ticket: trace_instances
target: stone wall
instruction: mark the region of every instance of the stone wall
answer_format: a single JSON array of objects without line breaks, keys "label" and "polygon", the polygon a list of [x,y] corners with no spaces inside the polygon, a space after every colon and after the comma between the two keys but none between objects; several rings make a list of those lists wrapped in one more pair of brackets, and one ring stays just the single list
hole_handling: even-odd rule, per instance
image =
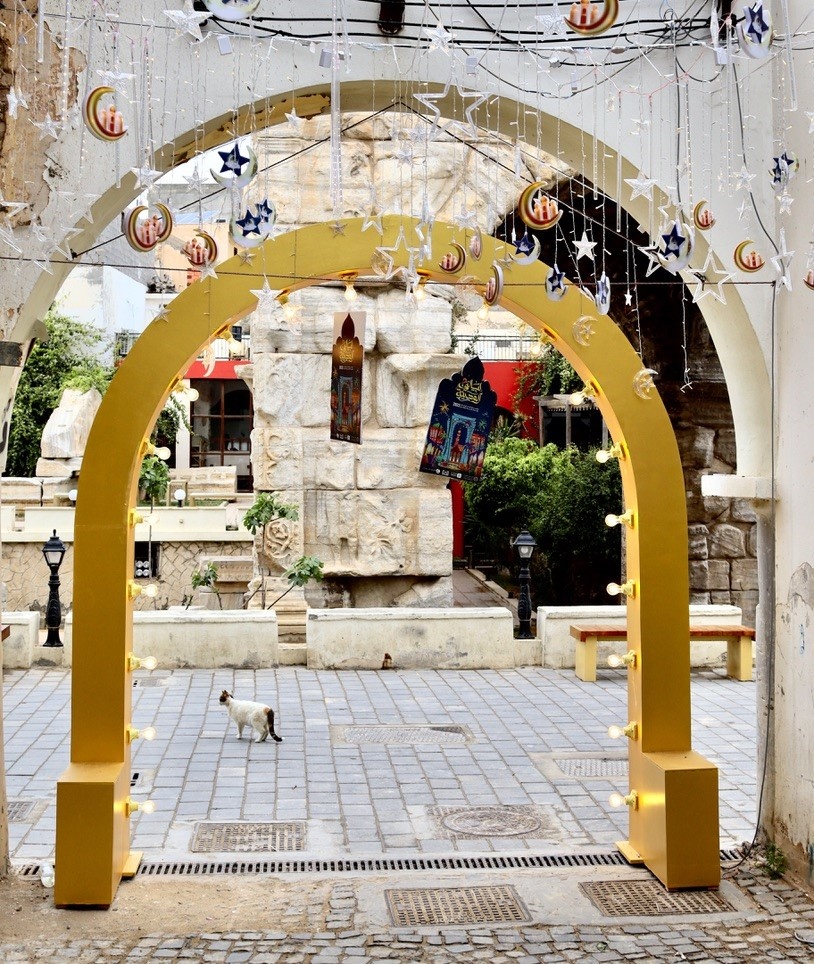
[{"label": "stone wall", "polygon": [[251,440],[255,488],[274,492],[300,509],[298,521],[278,520],[256,541],[257,575],[279,578],[290,563],[301,555],[315,555],[323,561],[326,582],[320,591],[310,590],[308,599],[318,606],[451,605],[452,539],[451,502],[445,479],[418,473],[428,423],[439,381],[460,370],[467,358],[451,354],[451,310],[447,301],[429,296],[418,305],[407,303],[403,290],[363,289],[352,310],[366,315],[362,445],[330,440],[330,394],[334,312],[348,309],[338,288],[311,288],[296,295],[304,310],[297,322],[287,323],[279,311],[268,317],[255,317],[252,324],[253,363],[240,369],[254,393],[255,426]]},{"label": "stone wall", "polygon": [[[192,593],[191,576],[202,556],[246,556],[251,549],[246,541],[218,541],[161,542],[159,579],[139,580],[139,584],[154,583],[159,587],[158,597],[153,600],[140,595],[134,602],[134,608],[140,610],[161,609],[180,604]],[[49,571],[43,559],[41,542],[14,542],[4,541],[3,546],[3,569],[6,595],[4,610],[15,611],[37,609],[43,613],[47,604]],[[73,592],[73,544],[66,543],[67,550],[60,571],[60,597],[64,613],[71,611]]]}]

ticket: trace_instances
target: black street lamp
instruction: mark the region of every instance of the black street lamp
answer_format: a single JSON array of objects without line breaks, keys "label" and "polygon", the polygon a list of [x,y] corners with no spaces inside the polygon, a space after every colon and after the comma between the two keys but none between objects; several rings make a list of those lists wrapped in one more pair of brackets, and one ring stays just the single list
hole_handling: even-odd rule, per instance
[{"label": "black street lamp", "polygon": [[518,639],[529,639],[533,638],[531,631],[531,616],[532,610],[530,592],[530,560],[537,545],[536,541],[528,531],[524,529],[510,544],[518,551],[521,566],[519,576],[520,588],[518,602],[518,612],[519,628]]},{"label": "black street lamp", "polygon": [[49,587],[49,596],[47,606],[45,623],[47,630],[47,636],[44,646],[49,647],[63,647],[59,634],[59,630],[62,616],[59,594],[60,581],[58,573],[66,551],[66,547],[53,529],[53,534],[47,541],[42,550],[46,562],[50,570]]}]

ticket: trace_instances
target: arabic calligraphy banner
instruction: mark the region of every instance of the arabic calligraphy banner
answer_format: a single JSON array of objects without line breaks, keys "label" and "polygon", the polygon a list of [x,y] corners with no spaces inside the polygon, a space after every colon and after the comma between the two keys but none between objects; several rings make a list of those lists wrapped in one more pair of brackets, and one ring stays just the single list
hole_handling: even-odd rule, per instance
[{"label": "arabic calligraphy banner", "polygon": [[337,312],[334,316],[334,339],[332,353],[330,438],[357,444],[361,444],[362,404],[362,379],[366,317],[364,313]]},{"label": "arabic calligraphy banner", "polygon": [[464,481],[473,481],[480,477],[497,396],[484,379],[484,366],[477,356],[466,363],[462,371],[440,382],[431,417],[420,467],[420,471]]}]

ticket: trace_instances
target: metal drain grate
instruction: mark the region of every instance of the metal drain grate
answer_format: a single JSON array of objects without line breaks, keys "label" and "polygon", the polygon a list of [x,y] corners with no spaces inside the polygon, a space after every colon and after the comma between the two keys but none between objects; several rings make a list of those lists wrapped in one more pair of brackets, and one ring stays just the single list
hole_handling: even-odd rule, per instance
[{"label": "metal drain grate", "polygon": [[691,891],[667,892],[658,881],[647,880],[623,881],[602,881],[590,883],[580,883],[580,888],[603,915],[614,917],[713,914],[732,912],[733,908],[714,891]]},{"label": "metal drain grate", "polygon": [[8,818],[9,822],[21,822],[30,819],[33,815],[38,803],[36,800],[22,800],[18,801],[8,801]]},{"label": "metal drain grate", "polygon": [[169,681],[169,677],[153,677],[138,677],[133,679],[133,687],[151,687],[166,686]]},{"label": "metal drain grate", "polygon": [[432,808],[430,812],[449,838],[458,838],[529,837],[560,838],[562,835],[552,822],[552,818],[542,808],[535,805],[494,805],[477,807],[461,807],[439,806]]},{"label": "metal drain grate", "polygon": [[197,823],[190,850],[194,852],[282,852],[303,850],[305,839],[305,824],[300,822],[276,823],[213,823]]},{"label": "metal drain grate", "polygon": [[415,744],[460,745],[472,742],[472,735],[467,727],[459,725],[417,725],[413,726],[393,725],[350,725],[352,726],[336,727],[338,739],[349,744]]},{"label": "metal drain grate", "polygon": [[577,758],[554,758],[554,762],[565,775],[581,778],[625,777],[628,773],[628,765],[627,760],[610,758],[591,757]]},{"label": "metal drain grate", "polygon": [[452,925],[523,922],[531,920],[528,912],[512,886],[477,886],[458,888],[433,888],[386,890],[385,895],[389,912],[394,925],[401,927],[447,924]]}]

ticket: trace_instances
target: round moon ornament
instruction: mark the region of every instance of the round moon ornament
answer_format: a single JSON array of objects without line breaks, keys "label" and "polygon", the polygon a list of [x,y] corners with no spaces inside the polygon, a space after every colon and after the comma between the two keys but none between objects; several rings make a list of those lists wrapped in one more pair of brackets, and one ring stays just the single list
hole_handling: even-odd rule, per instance
[{"label": "round moon ornament", "polygon": [[680,218],[676,218],[668,223],[665,233],[660,234],[663,245],[658,245],[656,254],[660,264],[667,270],[675,274],[687,267],[693,252],[693,245],[694,241],[693,230]]},{"label": "round moon ornament", "polygon": [[759,271],[765,264],[765,260],[757,251],[747,251],[748,247],[754,243],[751,239],[747,239],[740,242],[736,247],[734,251],[734,262],[737,268],[748,273],[753,273]]},{"label": "round moon ornament", "polygon": [[739,44],[742,53],[753,59],[762,59],[767,57],[771,51],[774,35],[773,21],[770,13],[765,10],[762,0],[756,0],[752,4],[743,8],[743,17],[737,24],[737,32]]},{"label": "round moon ornament", "polygon": [[109,141],[116,141],[122,138],[127,132],[127,128],[124,123],[123,115],[117,110],[115,103],[110,104],[99,109],[100,102],[106,95],[114,93],[114,88],[107,86],[100,86],[91,90],[86,97],[83,106],[83,118],[86,125],[92,134],[100,140]]},{"label": "round moon ornament", "polygon": [[258,7],[260,0],[203,0],[205,8],[218,19],[233,22],[237,22],[248,18]]},{"label": "round moon ornament", "polygon": [[455,273],[462,270],[466,262],[466,252],[460,243],[452,241],[451,250],[444,254],[438,266],[446,273]]},{"label": "round moon ornament", "polygon": [[136,205],[125,211],[122,215],[122,230],[128,243],[136,250],[143,253],[153,250],[156,246],[169,238],[173,227],[173,219],[169,210],[164,204],[158,203],[150,207],[143,205]]},{"label": "round moon ornament", "polygon": [[694,206],[693,213],[693,224],[698,230],[705,231],[710,229],[716,223],[716,219],[707,206],[708,202],[705,199],[700,201]]},{"label": "round moon ornament", "polygon": [[191,266],[200,267],[216,262],[218,252],[217,244],[212,236],[204,231],[196,231],[194,237],[188,241],[181,249]]},{"label": "round moon ornament", "polygon": [[245,248],[257,247],[269,238],[276,215],[273,205],[265,200],[256,205],[255,214],[248,206],[243,218],[231,217],[229,232],[232,240],[237,244]]},{"label": "round moon ornament", "polygon": [[258,160],[255,153],[249,145],[245,146],[246,156],[241,155],[239,145],[235,144],[230,151],[219,151],[218,153],[222,160],[221,172],[210,169],[213,178],[221,185],[228,188],[242,188],[248,185],[258,172]]},{"label": "round moon ornament", "polygon": [[561,218],[563,212],[559,210],[557,201],[546,194],[544,182],[537,181],[531,184],[521,193],[518,205],[518,213],[522,221],[529,227],[540,230],[548,230],[557,224]]},{"label": "round moon ornament", "polygon": [[535,236],[531,236],[526,231],[516,246],[516,251],[512,256],[514,262],[520,265],[530,265],[536,263],[539,258],[541,250],[541,245],[539,239]]},{"label": "round moon ornament", "polygon": [[619,11],[618,0],[604,0],[603,4],[590,0],[579,0],[572,4],[568,15],[564,19],[567,26],[572,30],[584,36],[596,36],[610,29],[617,20]]},{"label": "round moon ornament", "polygon": [[490,307],[495,305],[499,300],[502,294],[504,286],[504,277],[501,265],[495,262],[491,267],[491,273],[486,283],[483,296],[484,300]]},{"label": "round moon ornament", "polygon": [[551,269],[548,274],[545,282],[546,294],[549,299],[553,301],[559,301],[565,296],[567,289],[564,280],[564,273],[560,271],[556,263]]}]

